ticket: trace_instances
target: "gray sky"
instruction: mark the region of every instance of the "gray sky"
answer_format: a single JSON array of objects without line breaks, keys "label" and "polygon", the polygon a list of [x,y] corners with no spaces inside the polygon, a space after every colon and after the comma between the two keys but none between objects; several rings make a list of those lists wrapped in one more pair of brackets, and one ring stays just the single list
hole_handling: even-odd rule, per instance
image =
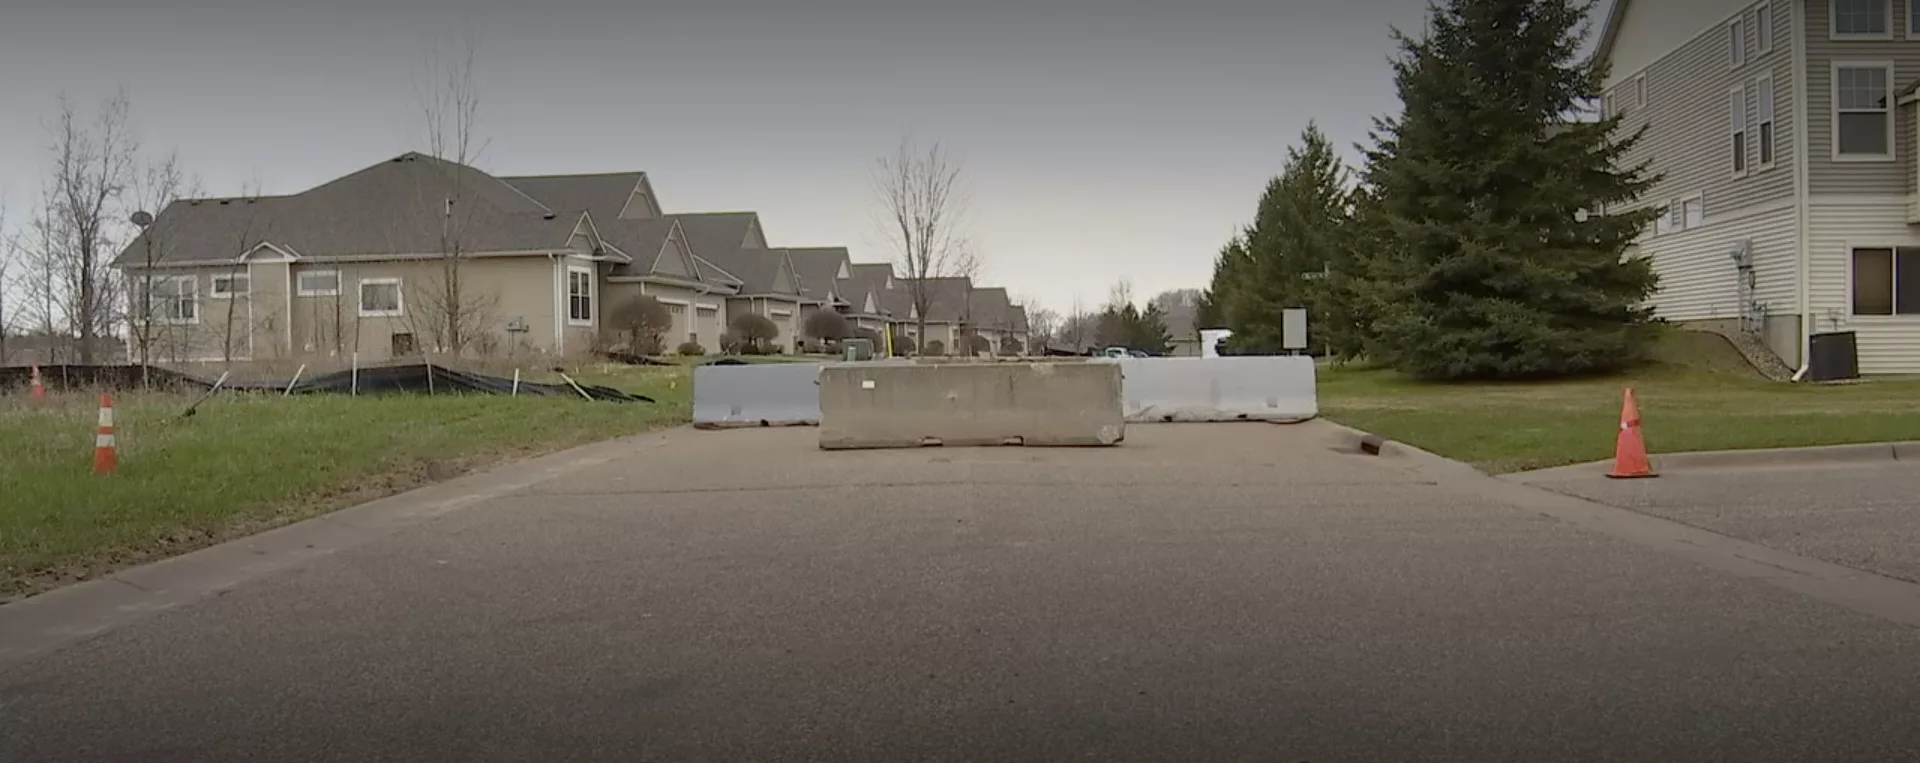
[{"label": "gray sky", "polygon": [[56,96],[64,90],[89,107],[121,85],[131,89],[136,127],[149,150],[175,149],[211,194],[235,194],[256,177],[267,193],[292,193],[423,145],[415,87],[432,44],[453,45],[468,25],[478,30],[477,65],[487,149],[476,165],[501,175],[645,169],[669,211],[756,210],[775,245],[848,245],[858,261],[891,260],[875,227],[868,171],[906,132],[945,143],[964,159],[972,190],[972,231],[986,264],[982,278],[1065,311],[1077,295],[1092,309],[1115,278],[1129,278],[1141,299],[1167,287],[1204,286],[1217,248],[1250,217],[1259,192],[1307,121],[1315,118],[1341,147],[1364,138],[1372,116],[1396,108],[1388,66],[1389,26],[1418,27],[1424,0],[1351,0],[1335,3],[1028,3],[1006,7],[948,2],[688,2],[548,0],[527,11],[504,3],[233,0],[0,0],[0,182],[16,225],[36,195]]}]

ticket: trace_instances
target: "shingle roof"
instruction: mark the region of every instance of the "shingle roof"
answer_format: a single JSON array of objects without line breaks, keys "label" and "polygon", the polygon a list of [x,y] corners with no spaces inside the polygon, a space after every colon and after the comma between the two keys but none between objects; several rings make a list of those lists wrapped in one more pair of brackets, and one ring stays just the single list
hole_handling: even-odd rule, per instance
[{"label": "shingle roof", "polygon": [[658,265],[657,260],[674,226],[674,220],[666,218],[621,219],[616,218],[601,220],[595,217],[595,226],[604,241],[633,259],[631,263],[617,266],[609,273],[616,276],[645,275],[654,271]]},{"label": "shingle roof", "polygon": [[787,251],[780,249],[748,249],[743,247],[747,233],[757,220],[757,214],[749,212],[673,214],[667,217],[677,220],[689,247],[695,255],[740,281],[739,290],[743,293],[798,293],[794,292],[776,292],[774,286],[783,261],[787,259]]},{"label": "shingle roof", "polygon": [[1001,287],[979,287],[971,291],[968,321],[977,327],[996,329],[1011,329],[1011,305],[1006,290]]},{"label": "shingle roof", "polygon": [[[968,294],[973,288],[970,277],[937,277],[926,279],[926,294],[928,305],[926,319],[930,322],[957,322],[964,320],[969,311]],[[912,279],[896,279],[898,290],[905,293],[907,305],[913,303]]]},{"label": "shingle roof", "polygon": [[[154,243],[155,263],[220,260],[238,257],[265,240],[304,257],[437,254],[450,248],[445,233],[449,214],[456,223],[453,245],[472,253],[557,250],[564,248],[579,216],[558,214],[515,188],[476,169],[411,152],[297,194],[253,199],[202,199],[178,201],[163,209],[145,235],[130,243],[116,259],[114,265],[143,265],[149,236]],[[457,204],[449,213],[448,199]]]},{"label": "shingle roof", "polygon": [[633,191],[647,177],[643,171],[589,175],[517,176],[500,178],[505,182],[556,211],[583,211],[589,213],[599,227],[619,218]]},{"label": "shingle roof", "polygon": [[[864,288],[852,281],[850,267],[850,253],[843,247],[787,248],[800,283],[801,293],[806,299],[825,302],[831,292],[841,300],[859,306],[858,300],[864,300]],[[849,279],[842,281],[838,276],[844,267],[848,268]]]}]

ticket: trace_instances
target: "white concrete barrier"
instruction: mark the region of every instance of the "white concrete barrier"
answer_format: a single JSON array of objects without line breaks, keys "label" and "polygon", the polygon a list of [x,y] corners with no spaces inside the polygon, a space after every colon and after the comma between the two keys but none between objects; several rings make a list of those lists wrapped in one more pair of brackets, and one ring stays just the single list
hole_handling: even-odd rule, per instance
[{"label": "white concrete barrier", "polygon": [[818,379],[824,364],[795,362],[696,366],[693,376],[693,424],[704,429],[737,427],[818,425],[820,420]]},{"label": "white concrete barrier", "polygon": [[1116,360],[1122,367],[1125,414],[1129,422],[1300,421],[1317,416],[1316,366],[1310,356],[1230,356],[1226,357],[1134,358]]}]

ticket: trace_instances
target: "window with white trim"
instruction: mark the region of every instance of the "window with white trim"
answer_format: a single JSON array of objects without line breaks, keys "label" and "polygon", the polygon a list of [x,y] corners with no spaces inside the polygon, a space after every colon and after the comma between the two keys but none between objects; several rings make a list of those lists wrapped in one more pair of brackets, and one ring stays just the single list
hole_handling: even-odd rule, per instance
[{"label": "window with white trim", "polygon": [[1745,64],[1745,44],[1743,16],[1737,16],[1726,26],[1728,39],[1730,68],[1737,68]]},{"label": "window with white trim", "polygon": [[1891,159],[1893,120],[1891,105],[1891,66],[1882,64],[1862,65],[1836,64],[1834,68],[1834,156],[1842,158]]},{"label": "window with white trim", "polygon": [[317,271],[304,271],[297,274],[297,295],[302,297],[335,296],[339,294],[340,278],[339,272],[334,270],[321,270]]},{"label": "window with white trim", "polygon": [[592,269],[568,267],[567,275],[568,323],[574,325],[591,325],[593,321],[594,279]]},{"label": "window with white trim", "polygon": [[1765,55],[1773,51],[1774,21],[1770,5],[1764,3],[1755,8],[1755,20],[1756,50],[1758,55]]},{"label": "window with white trim", "polygon": [[1755,81],[1756,101],[1756,118],[1755,138],[1758,155],[1758,163],[1761,168],[1767,168],[1775,164],[1775,92],[1771,75],[1764,75]]},{"label": "window with white trim", "polygon": [[1920,314],[1920,248],[1861,248],[1852,250],[1851,275],[1852,315],[1880,316]]},{"label": "window with white trim", "polygon": [[1909,0],[1908,19],[1908,34],[1909,38],[1920,38],[1920,0]]},{"label": "window with white trim", "polygon": [[248,275],[242,274],[216,274],[211,277],[210,296],[216,298],[228,298],[247,295],[250,290],[250,279]]},{"label": "window with white trim", "polygon": [[1831,0],[1830,11],[1830,36],[1835,39],[1856,38],[1886,38],[1890,36],[1891,20],[1891,0]]},{"label": "window with white trim", "polygon": [[1729,92],[1729,118],[1730,140],[1729,144],[1732,173],[1734,177],[1744,177],[1747,173],[1747,138],[1746,97],[1744,84],[1735,84]]},{"label": "window with white trim", "polygon": [[1646,107],[1648,100],[1647,82],[1646,76],[1644,74],[1635,76],[1632,85],[1632,89],[1635,107]]},{"label": "window with white trim", "polygon": [[360,280],[358,286],[358,314],[363,317],[399,316],[403,314],[404,304],[400,278],[369,278]]},{"label": "window with white trim", "polygon": [[198,322],[197,277],[192,275],[155,276],[148,279],[148,295],[152,323],[165,324],[189,324]]},{"label": "window with white trim", "polygon": [[1682,213],[1681,224],[1681,230],[1690,230],[1704,226],[1704,198],[1701,194],[1681,200],[1681,209]]}]

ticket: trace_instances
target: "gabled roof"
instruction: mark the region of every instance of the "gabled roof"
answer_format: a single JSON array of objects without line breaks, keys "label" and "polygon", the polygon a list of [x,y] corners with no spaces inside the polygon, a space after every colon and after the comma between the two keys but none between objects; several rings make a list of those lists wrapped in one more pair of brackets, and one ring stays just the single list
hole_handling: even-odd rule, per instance
[{"label": "gabled roof", "polygon": [[[757,223],[757,214],[750,212],[672,214],[667,218],[678,221],[693,254],[718,271],[737,280],[741,294],[779,294],[797,297],[801,294],[794,282],[798,280],[786,250],[750,248],[743,247],[747,234]],[[783,277],[788,283],[787,288],[780,288]]]},{"label": "gabled roof", "polygon": [[1596,64],[1604,63],[1610,60],[1611,51],[1624,21],[1629,0],[1613,0],[1603,26],[1602,31],[1591,57],[1591,63]]},{"label": "gabled roof", "polygon": [[[578,215],[561,215],[513,187],[477,169],[410,152],[294,195],[243,199],[198,199],[177,201],[162,210],[148,230],[129,244],[114,261],[115,266],[144,265],[148,242],[152,241],[155,264],[232,260],[264,240],[304,258],[440,254],[454,246],[467,253],[563,251],[579,222]],[[454,222],[451,243],[446,233],[449,219]]]},{"label": "gabled roof", "polygon": [[634,189],[647,180],[644,172],[633,172],[581,175],[516,176],[500,178],[506,183],[557,212],[566,211],[582,211],[590,214],[597,225],[603,225],[618,219]]},{"label": "gabled roof", "polygon": [[[841,301],[858,306],[864,299],[865,289],[851,278],[850,253],[843,247],[787,248],[797,276],[802,296],[810,301],[825,302],[831,294]],[[846,280],[839,277],[843,273],[847,275]]]},{"label": "gabled roof", "polygon": [[[925,279],[928,308],[926,318],[927,322],[960,322],[966,320],[970,313],[969,294],[974,288],[969,277],[940,277]],[[906,293],[906,304],[913,305],[912,279],[897,279],[898,290]]]},{"label": "gabled roof", "polygon": [[1012,306],[1006,289],[1002,287],[977,287],[970,292],[970,306],[967,316],[970,323],[978,327],[1004,330],[1012,328]]}]

